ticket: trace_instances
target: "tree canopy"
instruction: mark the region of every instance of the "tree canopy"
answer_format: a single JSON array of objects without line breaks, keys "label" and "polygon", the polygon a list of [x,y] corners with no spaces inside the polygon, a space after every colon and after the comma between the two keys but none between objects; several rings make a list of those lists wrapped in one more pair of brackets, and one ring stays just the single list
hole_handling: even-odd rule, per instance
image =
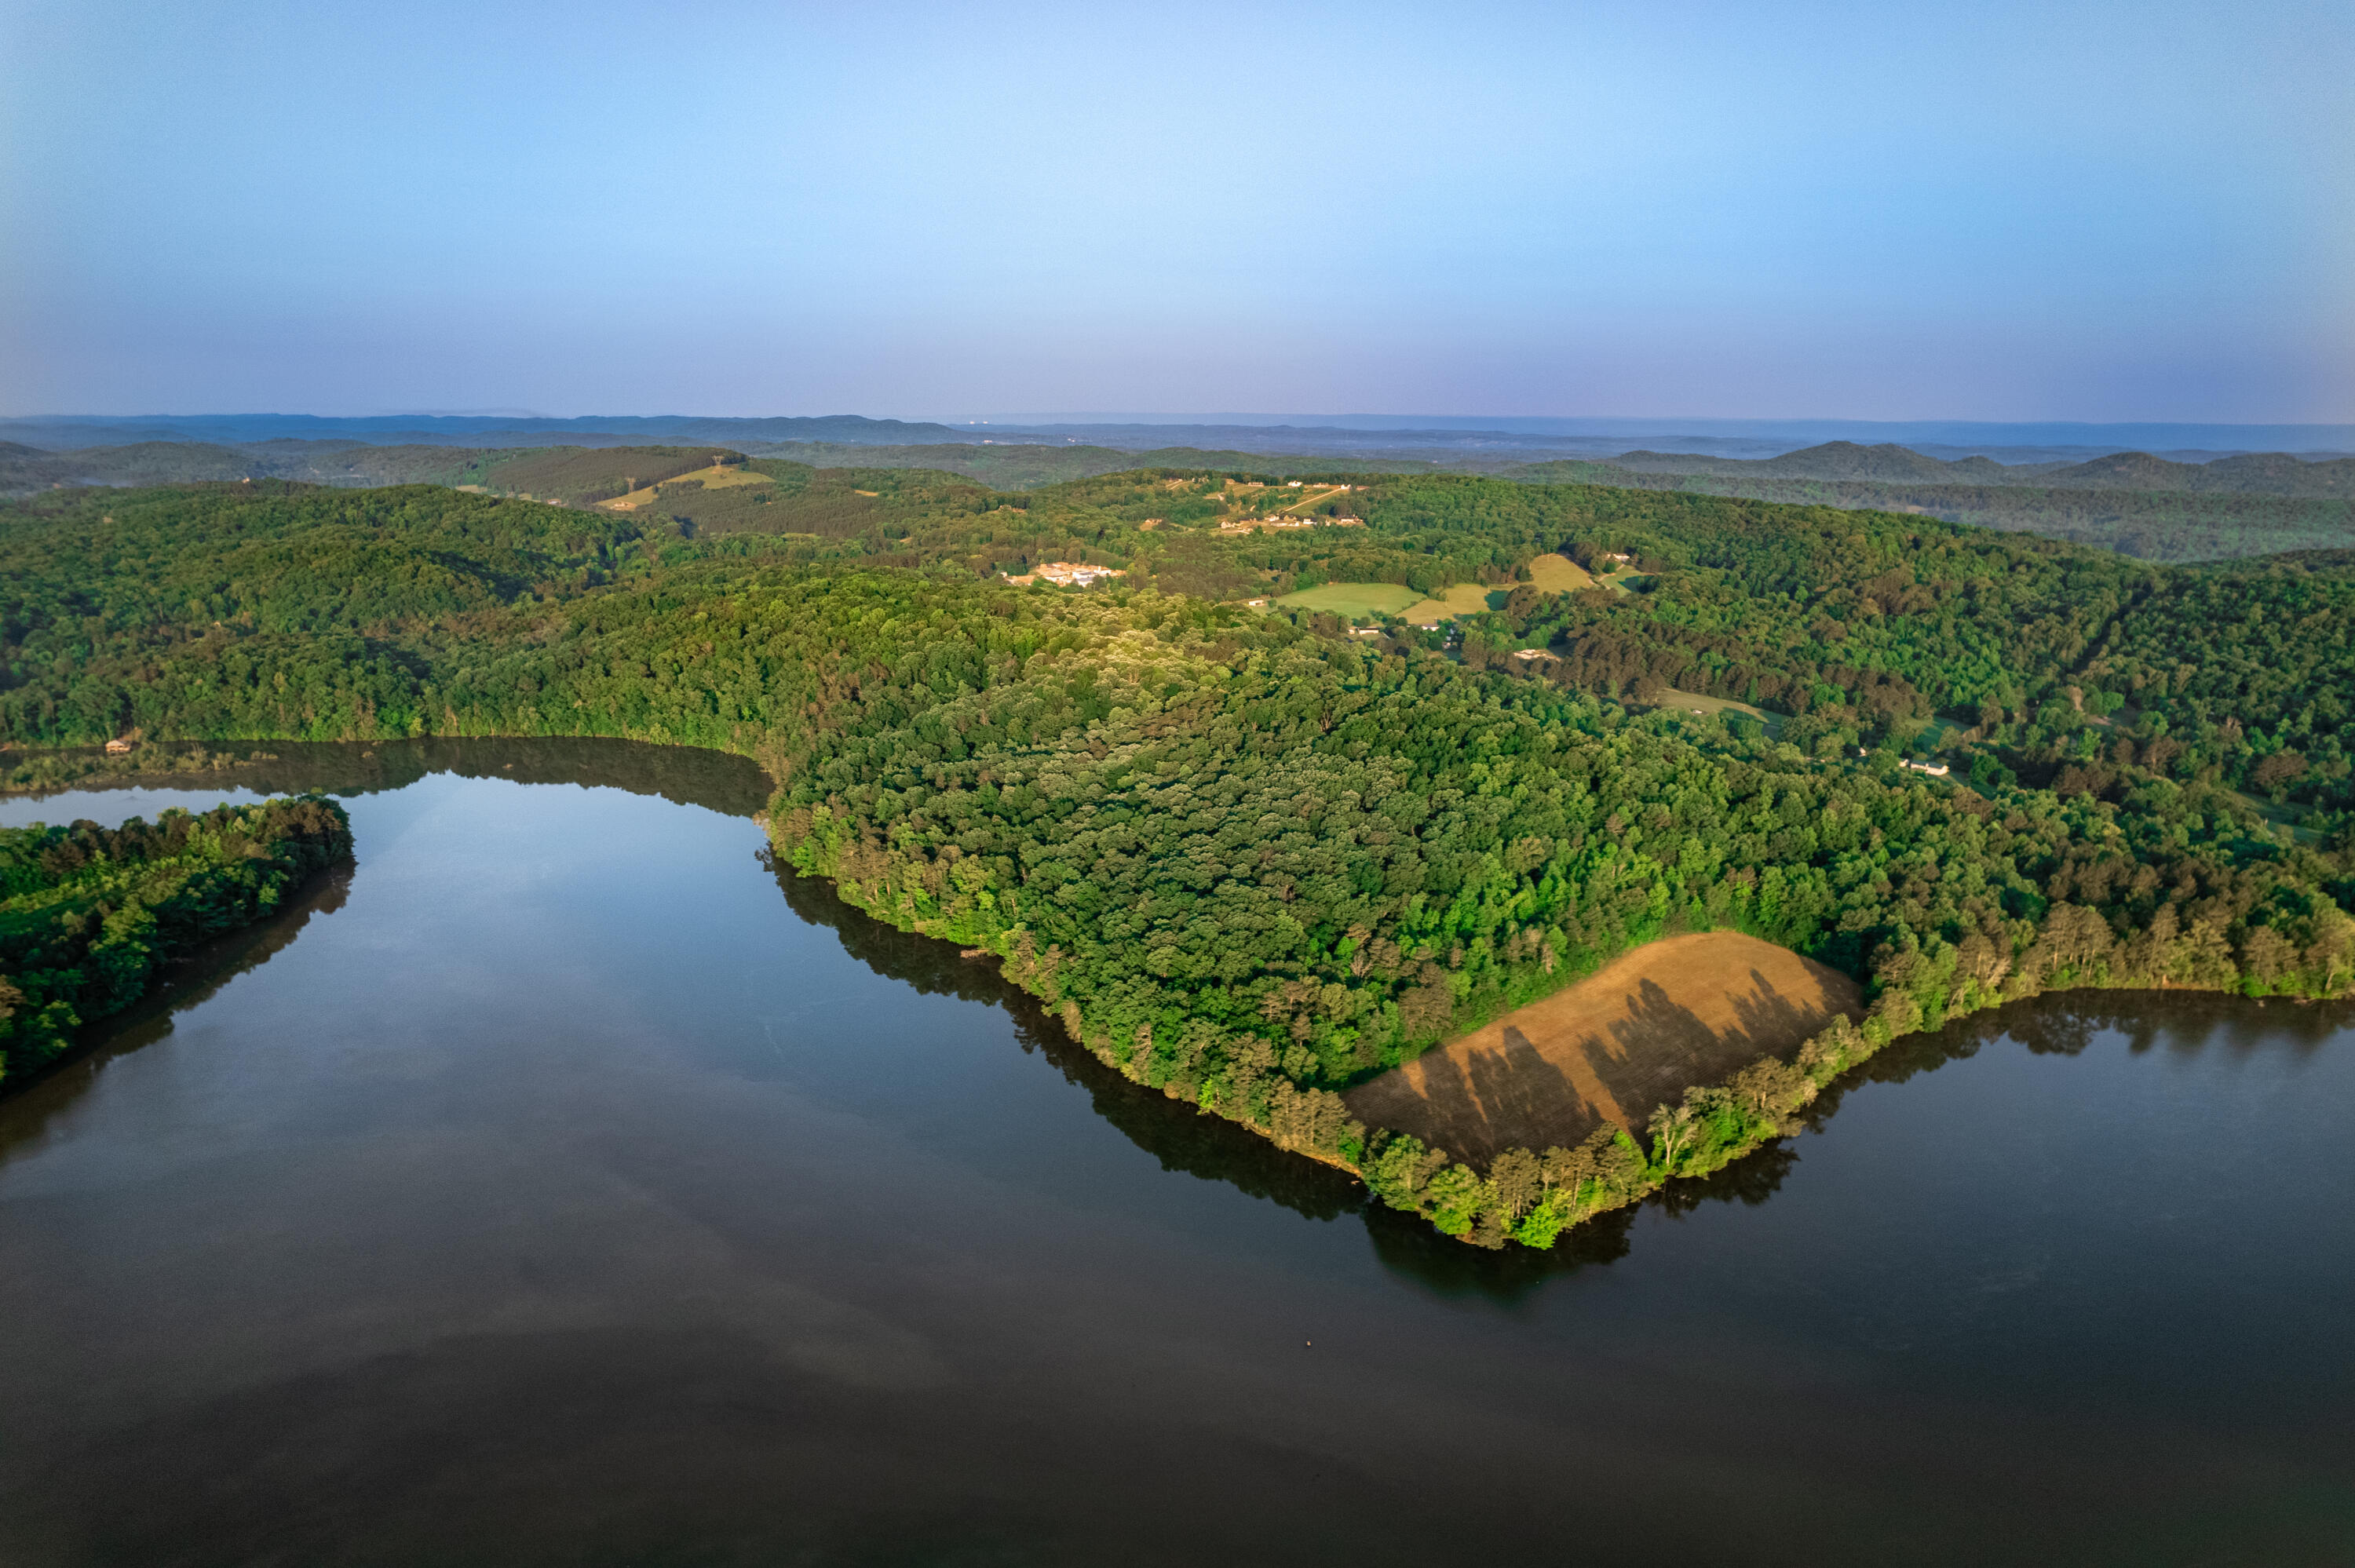
[{"label": "tree canopy", "polygon": [[[2317,995],[2350,982],[2349,721],[2355,569],[2329,556],[2186,569],[1923,518],[1676,493],[1421,476],[1316,475],[1297,490],[1238,474],[1144,470],[1007,495],[951,475],[763,463],[766,483],[687,489],[628,515],[410,487],[361,493],[244,484],[48,499],[0,510],[0,734],[15,744],[89,744],[125,733],[207,740],[595,734],[715,747],[759,758],[778,787],[769,821],[779,852],[884,919],[993,951],[1092,1049],[1133,1077],[1365,1173],[1384,1195],[1476,1240],[1542,1242],[1593,1207],[1749,1148],[1878,1040],[2047,985],[2169,983]],[[1349,1120],[1336,1092],[1665,932],[1732,927],[1817,957],[1868,983],[1868,1025],[1688,1104],[1644,1139],[1499,1160],[1485,1174]],[[1384,620],[1361,637],[1327,613],[1261,613],[1237,603],[1315,581],[1492,585],[1491,607],[1457,619],[1458,642]],[[1114,589],[1014,588],[999,574],[1057,557],[1124,566]],[[1622,572],[1578,593],[1540,590],[1529,563],[1551,551]],[[1689,713],[1671,691],[1755,704],[1776,726]],[[1241,534],[1220,523],[1298,506],[1331,525]],[[1902,762],[1934,748],[1955,773],[1931,779]]]}]

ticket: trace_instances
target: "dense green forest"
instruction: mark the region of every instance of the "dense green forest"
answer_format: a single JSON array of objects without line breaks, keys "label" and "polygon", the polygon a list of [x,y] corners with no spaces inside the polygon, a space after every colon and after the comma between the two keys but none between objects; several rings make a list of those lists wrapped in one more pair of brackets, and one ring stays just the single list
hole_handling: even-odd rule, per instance
[{"label": "dense green forest", "polygon": [[351,854],[351,835],[343,809],[329,800],[307,796],[201,813],[167,810],[153,825],[136,818],[111,830],[92,821],[0,831],[0,1078],[26,1075],[68,1049],[79,1026],[120,1012],[151,990],[164,968],[206,941],[273,914],[312,874]]},{"label": "dense green forest", "polygon": [[[2170,984],[2296,995],[2343,991],[2355,978],[2355,842],[2348,829],[2355,567],[2331,555],[2186,569],[1927,518],[1630,490],[1429,476],[1315,475],[1299,489],[1245,473],[1144,470],[1007,494],[939,471],[831,470],[756,459],[766,482],[682,488],[628,515],[413,487],[362,493],[251,484],[37,499],[0,513],[0,736],[16,747],[81,746],[125,734],[215,743],[433,735],[606,735],[715,747],[758,758],[777,786],[768,821],[779,853],[890,923],[991,951],[1090,1048],[1132,1078],[1361,1173],[1376,1192],[1470,1240],[1546,1245],[1563,1225],[1769,1139],[1826,1083],[1891,1036],[2047,986]],[[1872,1015],[1664,1111],[1644,1138],[1503,1156],[1484,1172],[1349,1119],[1337,1092],[1665,932],[1730,926],[1799,949],[1867,982]],[[1492,584],[1492,607],[1438,634],[1247,609],[1241,599],[1325,581]],[[998,575],[1057,557],[1124,565],[1116,589],[1015,588]],[[1620,587],[1542,593],[1528,563],[1548,551],[1625,568]],[[1237,535],[1220,524],[1289,504],[1360,524]],[[1685,712],[1673,690],[1724,694],[1778,715],[1777,729]],[[1932,780],[1901,764],[1923,748],[1950,756],[1956,776]]]}]

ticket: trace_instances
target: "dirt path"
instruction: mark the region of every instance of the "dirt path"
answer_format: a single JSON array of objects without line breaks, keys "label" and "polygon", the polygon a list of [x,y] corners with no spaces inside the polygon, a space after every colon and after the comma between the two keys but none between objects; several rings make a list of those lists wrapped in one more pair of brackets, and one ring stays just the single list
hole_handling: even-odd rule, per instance
[{"label": "dirt path", "polygon": [[1664,938],[1625,954],[1582,982],[1520,1009],[1347,1094],[1351,1113],[1369,1125],[1408,1131],[1434,1146],[1483,1163],[1506,1148],[1572,1147],[1605,1120],[1640,1133],[1655,1107],[1678,1099],[1689,1086],[1720,1081],[1767,1053],[1786,1054],[1825,1025],[1836,1012],[1861,1017],[1860,995],[1849,978],[1784,948],[1738,933],[1721,931]]},{"label": "dirt path", "polygon": [[1302,508],[1316,504],[1337,495],[1348,493],[1351,486],[1344,484],[1326,487],[1312,494],[1305,493],[1303,499],[1278,510],[1280,514],[1296,512]]}]

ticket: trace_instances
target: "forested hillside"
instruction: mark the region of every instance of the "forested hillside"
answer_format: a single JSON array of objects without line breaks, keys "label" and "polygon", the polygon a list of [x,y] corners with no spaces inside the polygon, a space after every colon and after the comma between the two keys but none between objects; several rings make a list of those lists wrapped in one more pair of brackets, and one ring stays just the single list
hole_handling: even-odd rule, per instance
[{"label": "forested hillside", "polygon": [[[1982,527],[2025,532],[2162,562],[2213,560],[2355,545],[2355,502],[2345,498],[2341,471],[2355,462],[2305,465],[2331,471],[2276,492],[2214,483],[2178,490],[2088,482],[2062,486],[2017,475],[1990,480],[1986,471],[2000,466],[1981,459],[1947,466],[1907,453],[1920,463],[1961,471],[1900,477],[1883,469],[1871,478],[1776,471],[1772,463],[1727,463],[1697,469],[1692,460],[1663,454],[1630,454],[1654,461],[1633,468],[1627,460],[1553,461],[1516,466],[1504,471],[1514,480],[1679,492],[1797,504],[1915,513]],[[2154,482],[2177,478],[2165,471],[2195,467],[2150,460]]]},{"label": "forested hillside", "polygon": [[1961,486],[2019,485],[2042,489],[2100,489],[2178,493],[2268,495],[2291,498],[2355,500],[2355,458],[2303,459],[2283,452],[2237,454],[2200,462],[2173,461],[2139,451],[2118,452],[2083,462],[2048,461],[2006,464],[1980,455],[1948,461],[1890,443],[1865,446],[1848,441],[1832,441],[1759,461],[1672,452],[1630,451],[1606,461],[1612,468],[1650,473]]},{"label": "forested hillside", "polygon": [[[712,428],[808,430],[810,438],[704,446],[650,446],[585,431],[579,445],[551,445],[544,432],[486,431],[484,447],[282,438],[237,444],[169,440],[60,451],[0,440],[0,496],[75,485],[132,486],[269,477],[350,487],[432,482],[579,505],[610,502],[634,490],[677,481],[714,462],[739,463],[745,452],[794,468],[870,471],[919,469],[975,482],[995,492],[1022,492],[1134,471],[1216,471],[1277,479],[1335,473],[1486,475],[1524,482],[1675,491],[1798,504],[1907,513],[2099,546],[2142,559],[2169,562],[2230,559],[2298,550],[2355,547],[2355,458],[2307,461],[2285,454],[2247,454],[2192,464],[2125,452],[2083,463],[2001,464],[1981,456],[1950,462],[1896,447],[1835,442],[1759,461],[1634,450],[1614,458],[1539,461],[1457,448],[1328,453],[1172,449],[1124,450],[1025,437],[992,442],[956,440],[954,431],[855,421],[711,421]],[[532,446],[487,444],[503,432],[510,440],[538,436]],[[909,435],[907,441],[877,443],[879,431]],[[654,422],[692,430],[697,421]],[[844,439],[815,439],[839,426]]]},{"label": "forested hillside", "polygon": [[[2307,994],[2345,990],[2354,971],[2348,759],[2355,571],[2329,557],[2187,570],[1929,519],[1602,488],[1359,475],[1297,488],[1231,473],[1133,471],[1009,495],[937,471],[822,470],[764,460],[764,483],[684,493],[627,514],[413,488],[357,493],[257,485],[43,500],[0,514],[0,732],[13,746],[88,744],[127,732],[210,740],[432,735],[612,735],[719,747],[760,758],[779,787],[770,822],[779,851],[884,918],[996,953],[1093,1049],[1133,1076],[1363,1173],[1388,1198],[1476,1240],[1542,1242],[1586,1212],[1752,1147],[1829,1075],[1891,1034],[2046,985],[2171,983]],[[1659,934],[1717,925],[1782,942],[1868,982],[1872,1021],[1686,1105],[1646,1142],[1505,1158],[1485,1173],[1349,1121],[1335,1092]],[[1492,602],[1445,633],[1246,609],[1242,598],[1339,581],[1489,585]],[[1116,589],[1014,588],[996,575],[1040,559],[1085,557],[1130,570]],[[1675,691],[1721,693],[1778,715],[1779,731],[1686,712]],[[1560,549],[1606,574],[1593,589],[1544,592],[1529,563]],[[1900,765],[1917,748],[1945,747],[1957,776],[1932,779]],[[1235,532],[1288,505],[1325,525]],[[2295,836],[2237,789],[2303,815]]]},{"label": "forested hillside", "polygon": [[1015,490],[1142,469],[1221,470],[1277,476],[1328,472],[1341,466],[1359,472],[1429,472],[1440,466],[1429,461],[1244,452],[1239,450],[1169,448],[1131,450],[1088,445],[1008,441],[994,443],[896,447],[790,442],[757,449],[755,454],[825,468],[927,468],[979,481],[997,490]]},{"label": "forested hillside", "polygon": [[[924,470],[821,470],[765,459],[718,490],[693,476],[655,486],[653,503],[631,512],[537,506],[418,486],[357,493],[262,483],[150,493],[54,493],[0,515],[7,676],[0,707],[16,741],[90,744],[132,729],[199,736],[340,734],[361,722],[435,725],[419,706],[437,646],[477,633],[472,618],[720,561],[952,569],[980,578],[1060,558],[1126,567],[1133,585],[1230,601],[1334,582],[1394,583],[1424,594],[1467,583],[1490,587],[1490,609],[1457,617],[1455,658],[1604,697],[1655,705],[1665,689],[1701,692],[1788,715],[1781,736],[1821,756],[1862,745],[1947,750],[1979,777],[2071,778],[2115,797],[2137,779],[2222,787],[2328,812],[2350,807],[2349,617],[2355,568],[2330,553],[2186,570],[1921,518],[1589,487],[1534,487],[1462,478],[1358,476],[1356,488],[1157,470],[1109,475],[1013,495]],[[1517,580],[1535,556],[1559,549],[1590,564],[1631,557],[1605,588],[1563,595]],[[266,712],[218,688],[162,679],[181,662],[272,662]],[[1235,532],[1233,523],[1281,506],[1295,523],[1363,514],[1364,524]],[[1437,653],[1449,638],[1388,623],[1383,648]],[[307,641],[280,671],[278,638]],[[1501,658],[1523,648],[1551,655],[1526,662]]]}]

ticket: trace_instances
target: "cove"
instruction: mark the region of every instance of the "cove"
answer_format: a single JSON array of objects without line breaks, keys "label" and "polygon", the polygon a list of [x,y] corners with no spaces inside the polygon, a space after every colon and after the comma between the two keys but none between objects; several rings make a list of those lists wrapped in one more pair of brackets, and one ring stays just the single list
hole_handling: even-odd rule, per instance
[{"label": "cove", "polygon": [[[1750,1563],[2334,1562],[2355,1537],[2355,1361],[2343,1349],[2355,1228],[2355,1016],[2338,1009],[2137,993],[2055,995],[1897,1043],[1812,1107],[1813,1131],[1578,1234],[1551,1254],[1480,1253],[1368,1203],[1354,1182],[1105,1071],[982,964],[870,921],[762,858],[760,777],[739,758],[612,742],[440,743],[293,748],[246,784],[341,792],[357,833],[357,863],[0,1108],[0,1556],[13,1563],[1455,1563],[1642,1552]],[[110,790],[0,802],[7,821],[121,817],[225,799],[218,789]]]}]

